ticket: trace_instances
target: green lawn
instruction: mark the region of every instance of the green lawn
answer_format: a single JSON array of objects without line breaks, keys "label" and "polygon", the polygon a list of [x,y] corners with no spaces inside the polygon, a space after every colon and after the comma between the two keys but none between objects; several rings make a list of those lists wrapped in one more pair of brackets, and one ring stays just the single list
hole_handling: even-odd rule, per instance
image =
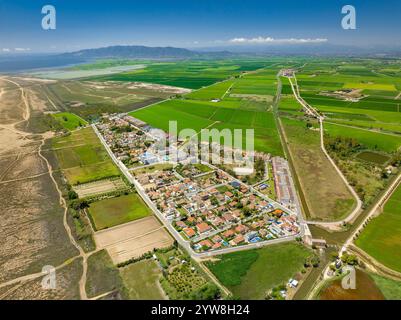
[{"label": "green lawn", "polygon": [[114,164],[91,127],[79,130],[75,131],[66,136],[54,138],[52,141],[52,145],[57,157],[60,166],[69,183],[73,185],[120,175],[118,168]]},{"label": "green lawn", "polygon": [[264,299],[267,292],[272,288],[278,285],[285,283],[298,272],[302,269],[306,258],[312,254],[310,250],[296,243],[283,244],[268,246],[261,249],[242,251],[226,254],[222,256],[220,261],[207,263],[208,268],[212,271],[222,284],[232,291],[235,296],[244,299]]},{"label": "green lawn", "polygon": [[124,291],[128,299],[135,300],[161,300],[166,298],[159,283],[159,280],[161,276],[161,271],[157,264],[154,260],[144,260],[129,265],[120,269],[120,274],[124,284],[125,289]]},{"label": "green lawn", "polygon": [[379,288],[387,300],[401,300],[401,282],[397,281],[387,278],[374,274],[370,274],[376,284]]},{"label": "green lawn", "polygon": [[151,211],[137,194],[133,193],[128,195],[124,195],[117,197],[98,201],[90,204],[89,212],[97,230],[99,230],[114,226],[149,216]]},{"label": "green lawn", "polygon": [[401,272],[401,187],[398,187],[397,189],[387,202],[382,213],[371,221],[369,222],[356,241],[356,245],[366,252],[381,263],[390,268],[399,272]]},{"label": "green lawn", "polygon": [[70,131],[74,130],[79,127],[87,125],[87,121],[72,113],[64,112],[60,112],[62,113],[58,113],[51,115],[56,119],[57,119],[62,126],[66,129]]}]

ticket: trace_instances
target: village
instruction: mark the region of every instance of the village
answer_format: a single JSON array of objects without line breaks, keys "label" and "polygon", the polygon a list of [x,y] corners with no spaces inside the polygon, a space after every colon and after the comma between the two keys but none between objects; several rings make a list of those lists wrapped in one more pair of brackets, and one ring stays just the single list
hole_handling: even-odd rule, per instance
[{"label": "village", "polygon": [[[271,173],[274,177],[260,184],[255,188],[234,177],[213,164],[200,161],[196,162],[193,158],[185,157],[185,153],[172,152],[157,145],[160,136],[155,136],[150,133],[152,128],[145,123],[130,116],[112,114],[104,117],[97,127],[118,160],[126,165],[147,196],[161,213],[167,222],[171,224],[184,241],[190,242],[192,249],[199,254],[217,250],[266,242],[275,239],[292,238],[300,234],[301,230],[296,211],[288,209],[294,207],[292,190],[287,178],[283,176],[283,164],[286,160],[274,158],[269,163],[273,169]],[[274,183],[276,199],[274,200],[261,191]],[[181,161],[175,161],[178,153]],[[174,158],[169,156],[174,153]]]}]

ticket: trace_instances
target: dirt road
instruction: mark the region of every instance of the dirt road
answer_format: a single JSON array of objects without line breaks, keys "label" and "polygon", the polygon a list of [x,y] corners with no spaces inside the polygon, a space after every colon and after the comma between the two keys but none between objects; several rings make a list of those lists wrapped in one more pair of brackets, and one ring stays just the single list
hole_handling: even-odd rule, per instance
[{"label": "dirt road", "polygon": [[[79,283],[79,290],[81,299],[88,299],[85,287],[86,287],[87,257],[89,257],[75,240],[67,221],[68,208],[65,200],[62,195],[62,193],[55,179],[52,166],[43,154],[43,147],[49,135],[45,133],[45,134],[34,136],[40,139],[35,139],[35,143],[39,144],[37,148],[31,154],[39,156],[39,157],[47,167],[47,172],[43,172],[38,174],[10,180],[4,180],[0,182],[0,184],[5,184],[29,179],[33,179],[47,174],[50,178],[58,195],[59,200],[59,204],[63,211],[63,226],[70,242],[78,251],[79,255],[73,257],[54,268],[57,270],[63,268],[78,258],[82,257],[82,269],[83,271]],[[10,79],[5,77],[1,77],[0,80],[10,83],[15,86],[20,92],[21,103],[24,107],[22,111],[22,119],[12,123],[0,124],[1,129],[10,132],[11,136],[9,142],[13,144],[13,138],[19,141],[16,145],[17,148],[21,141],[28,140],[32,133],[23,131],[17,128],[17,125],[27,122],[31,116],[31,108],[24,87],[19,84],[17,79]],[[41,272],[34,273],[15,278],[11,280],[0,283],[0,289],[11,285],[18,284],[39,278],[45,275]],[[11,162],[3,173],[2,178],[7,174],[9,170],[13,168],[19,159],[21,152],[19,152],[13,162]],[[4,89],[1,89],[0,94],[0,103],[4,96]]]}]

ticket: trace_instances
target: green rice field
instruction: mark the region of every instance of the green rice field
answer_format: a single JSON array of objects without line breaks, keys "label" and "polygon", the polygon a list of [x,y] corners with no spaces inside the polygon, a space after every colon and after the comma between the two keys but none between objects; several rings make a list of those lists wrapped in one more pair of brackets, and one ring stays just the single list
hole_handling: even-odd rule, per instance
[{"label": "green rice field", "polygon": [[115,177],[121,174],[110,158],[91,127],[72,132],[68,136],[57,137],[52,140],[52,145],[57,157],[60,166],[69,183],[72,185],[98,180],[109,177]]},{"label": "green rice field", "polygon": [[136,193],[132,193],[127,195],[123,195],[118,197],[101,200],[90,204],[89,211],[96,230],[100,230],[142,218],[151,215],[151,211],[145,204],[141,198]]},{"label": "green rice field", "polygon": [[[155,127],[169,131],[169,121],[177,121],[178,130],[191,129],[195,130],[191,135],[198,134],[201,140],[201,130],[207,128],[221,130],[228,129],[233,135],[234,129],[243,129],[242,143],[245,147],[245,129],[254,129],[254,144],[256,150],[277,155],[283,155],[282,147],[273,115],[271,101],[276,90],[275,77],[276,69],[268,72],[264,69],[260,71],[244,75],[240,78],[219,83],[193,92],[185,96],[185,99],[174,99],[132,112],[131,115],[144,121]],[[231,92],[239,89],[245,96],[231,96]],[[266,81],[265,76],[270,77]]]},{"label": "green rice field", "polygon": [[382,213],[371,220],[359,236],[357,240],[355,241],[356,245],[362,249],[379,262],[392,269],[401,272],[401,187],[398,187],[385,205]]}]

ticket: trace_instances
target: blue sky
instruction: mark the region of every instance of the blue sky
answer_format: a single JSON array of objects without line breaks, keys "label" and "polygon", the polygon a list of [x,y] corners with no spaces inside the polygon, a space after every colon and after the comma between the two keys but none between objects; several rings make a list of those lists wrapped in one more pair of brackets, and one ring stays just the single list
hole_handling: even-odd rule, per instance
[{"label": "blue sky", "polygon": [[[378,1],[370,0],[350,0],[346,1],[328,0],[203,0],[126,0],[101,1],[51,0],[40,1],[32,0],[0,0],[0,52],[29,49],[30,52],[71,51],[88,48],[120,44],[140,44],[152,46],[206,47],[242,44],[229,41],[236,38],[246,42],[259,37],[272,39],[269,44],[279,44],[287,39],[295,39],[291,45],[297,45],[296,40],[305,39],[310,40],[327,39],[327,43],[364,46],[371,45],[401,45],[401,1],[395,0]],[[343,30],[341,26],[341,7],[346,4],[351,4],[355,6],[357,14],[357,30]],[[47,4],[54,5],[57,11],[57,29],[45,31],[41,27],[41,7]]]}]

